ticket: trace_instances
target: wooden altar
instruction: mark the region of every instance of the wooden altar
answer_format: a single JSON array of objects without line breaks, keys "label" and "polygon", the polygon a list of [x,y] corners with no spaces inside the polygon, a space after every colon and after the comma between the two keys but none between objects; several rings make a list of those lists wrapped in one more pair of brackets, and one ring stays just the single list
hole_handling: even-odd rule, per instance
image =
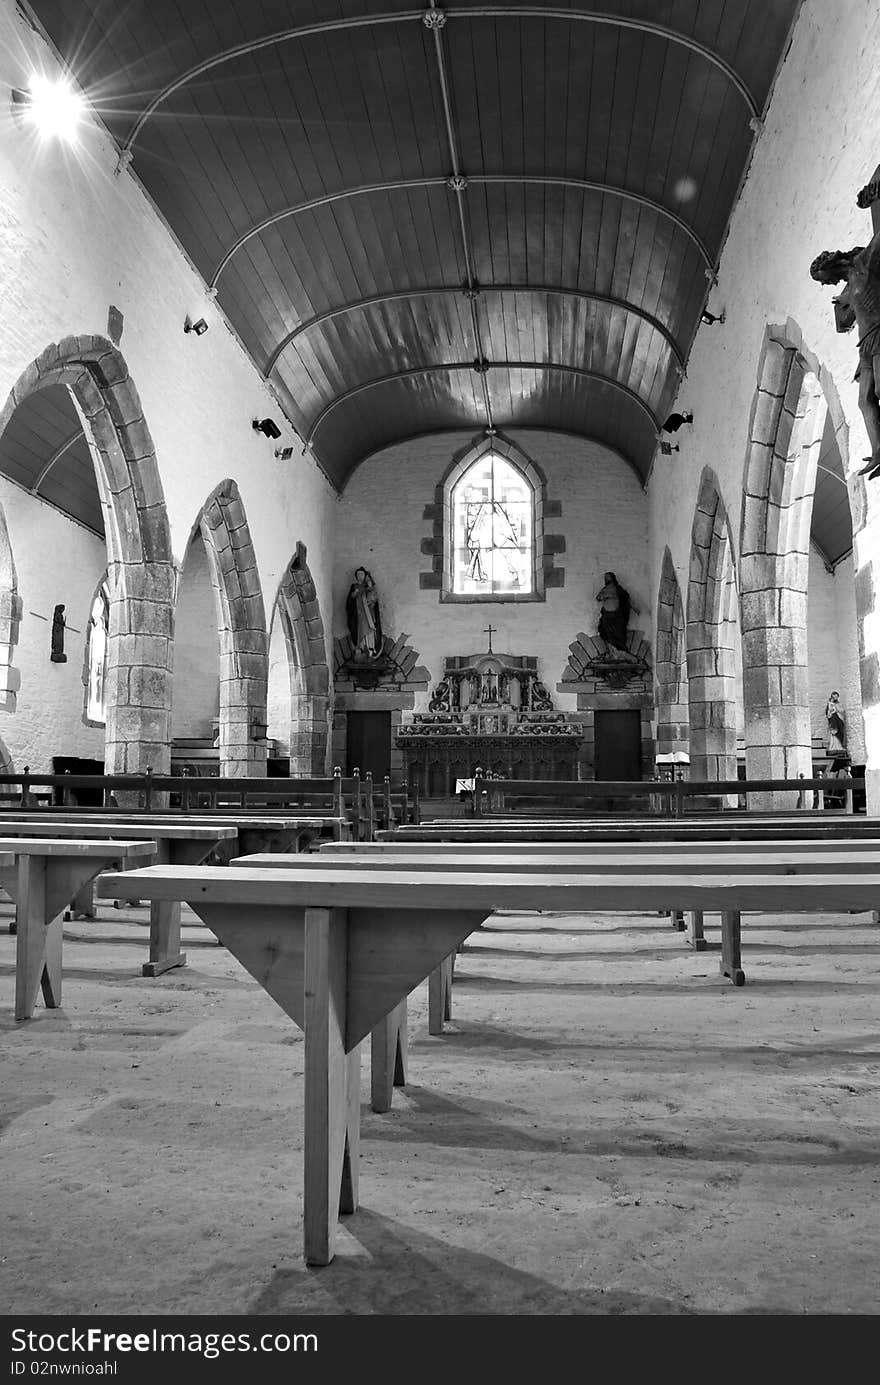
[{"label": "wooden altar", "polygon": [[453,796],[457,779],[472,779],[476,768],[508,778],[577,779],[578,755],[584,732],[577,718],[555,710],[549,693],[538,676],[536,658],[488,653],[446,657],[443,675],[432,690],[427,711],[410,715],[397,731],[397,744],[402,753],[407,782],[418,787],[422,798]]}]

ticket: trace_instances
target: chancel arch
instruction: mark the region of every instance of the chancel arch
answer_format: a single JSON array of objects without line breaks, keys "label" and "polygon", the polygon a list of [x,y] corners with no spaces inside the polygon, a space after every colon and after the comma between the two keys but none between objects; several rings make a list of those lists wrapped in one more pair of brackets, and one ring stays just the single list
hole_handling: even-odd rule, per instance
[{"label": "chancel arch", "polygon": [[[0,413],[0,437],[14,424],[16,412],[34,397],[54,389],[75,402],[76,426],[85,437],[100,498],[101,532],[106,539],[110,600],[107,646],[105,768],[108,773],[141,772],[148,767],[161,771],[169,768],[173,610],[176,579],[172,561],[170,532],[155,450],[137,391],[121,352],[107,339],[96,335],[69,336],[46,348],[19,377]],[[34,476],[5,473],[42,499],[48,482],[47,468],[42,465]],[[50,488],[44,498],[60,507]]]},{"label": "chancel arch", "polygon": [[737,678],[739,631],[736,577],[729,521],[715,473],[706,466],[702,474],[693,521],[686,614],[686,640],[690,742],[691,780],[734,780],[737,776]]},{"label": "chancel arch", "polygon": [[267,715],[269,740],[275,743],[280,758],[289,760],[289,771],[292,776],[322,776],[328,772],[329,735],[329,677],[324,630],[315,587],[308,565],[306,546],[299,543],[280,583],[274,602],[269,642]]},{"label": "chancel arch", "polygon": [[655,653],[655,704],[657,721],[656,740],[656,754],[689,753],[688,682],[684,610],[680,587],[668,545],[664,552],[657,601],[657,629]]}]

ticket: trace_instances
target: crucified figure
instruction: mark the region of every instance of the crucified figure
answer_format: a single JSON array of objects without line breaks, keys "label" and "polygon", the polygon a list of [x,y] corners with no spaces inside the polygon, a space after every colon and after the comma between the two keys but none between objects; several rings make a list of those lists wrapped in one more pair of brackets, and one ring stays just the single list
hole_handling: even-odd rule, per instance
[{"label": "crucified figure", "polygon": [[[873,479],[880,475],[880,228],[877,228],[867,247],[857,246],[848,251],[823,251],[810,266],[811,277],[821,284],[830,285],[845,282],[844,290],[833,300],[837,332],[846,332],[857,326],[859,331],[858,350],[859,361],[855,376],[859,383],[859,400],[872,452],[858,472]],[[860,190],[856,200],[859,207],[867,208],[880,203],[880,180],[876,179]],[[875,226],[880,218],[874,216]]]}]

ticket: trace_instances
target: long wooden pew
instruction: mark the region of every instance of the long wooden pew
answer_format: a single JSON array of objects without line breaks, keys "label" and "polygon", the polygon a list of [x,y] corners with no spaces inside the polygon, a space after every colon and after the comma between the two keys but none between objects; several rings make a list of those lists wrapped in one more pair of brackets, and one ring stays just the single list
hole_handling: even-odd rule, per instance
[{"label": "long wooden pew", "polygon": [[791,779],[603,781],[599,780],[536,780],[488,778],[477,768],[474,778],[473,804],[474,816],[495,819],[522,816],[586,814],[591,806],[605,802],[629,802],[637,811],[643,802],[649,813],[678,817],[708,808],[717,812],[748,811],[755,798],[776,801],[783,797],[790,808],[810,812],[816,799],[816,811],[826,811],[825,793],[843,797],[843,807],[829,811],[852,814],[854,810],[854,790],[863,783],[848,776],[816,777]]},{"label": "long wooden pew", "polygon": [[[666,846],[661,852],[649,843],[631,843],[624,852],[586,844],[571,852],[503,851],[486,847],[464,855],[455,848],[414,851],[316,852],[308,858],[315,868],[366,870],[405,869],[429,875],[464,869],[493,874],[541,870],[551,874],[608,874],[621,877],[659,877],[692,873],[705,877],[721,876],[732,870],[740,874],[773,874],[783,876],[820,873],[824,875],[863,874],[876,879],[880,898],[880,843],[864,843],[852,850],[849,843],[794,843],[790,849],[777,843],[761,844],[765,849],[753,851],[748,844],[694,844],[701,849],[693,850],[685,842]],[[738,910],[722,914],[720,972],[738,986],[746,984],[742,965],[741,920]],[[267,869],[290,869],[303,863],[293,855],[263,854],[235,858],[230,865]],[[702,915],[691,911],[690,942],[696,951],[706,950]],[[431,1016],[429,1003],[429,1028],[432,1033],[442,1032],[441,1016]],[[444,1011],[451,1004],[443,991]],[[672,910],[673,919],[682,911]]]},{"label": "long wooden pew", "polygon": [[878,882],[873,874],[779,876],[729,872],[714,878],[657,874],[635,879],[620,876],[552,873],[541,868],[528,872],[449,871],[438,890],[437,876],[408,869],[364,870],[318,868],[311,862],[281,871],[238,867],[155,867],[102,876],[97,891],[105,897],[185,900],[305,1033],[304,1148],[304,1253],[307,1264],[326,1265],[334,1257],[338,1214],[355,1211],[358,1202],[360,1042],[450,952],[496,910],[586,912],[682,907],[703,912],[861,911],[873,908]]},{"label": "long wooden pew", "polygon": [[61,1002],[63,929],[62,913],[84,884],[110,865],[142,865],[156,855],[155,843],[143,840],[128,842],[101,839],[86,841],[65,839],[8,837],[0,836],[0,855],[13,857],[15,861],[16,931],[15,1020],[25,1020],[32,1016],[38,992],[41,988],[47,1008],[57,1008]]},{"label": "long wooden pew", "polygon": [[803,840],[846,838],[880,838],[880,818],[857,815],[806,814],[756,815],[717,815],[699,818],[667,819],[634,815],[616,819],[519,819],[512,821],[451,819],[446,821],[426,819],[416,826],[402,826],[393,831],[379,831],[376,840],[407,842],[506,842],[669,841],[701,840],[718,841],[784,840],[798,837]]},{"label": "long wooden pew", "polygon": [[[121,823],[117,821],[81,822],[31,820],[10,822],[0,817],[0,833],[6,837],[52,838],[75,841],[110,839],[120,841],[148,841],[154,843],[156,864],[190,865],[201,864],[209,854],[223,844],[232,846],[238,835],[235,827],[216,824],[200,826],[189,823]],[[185,966],[187,959],[180,946],[180,904],[153,902],[151,906],[149,957],[141,969],[144,976],[155,977],[170,969]],[[95,917],[93,901],[94,876],[80,890],[70,903],[63,919]],[[12,898],[16,899],[17,875],[15,864],[4,866],[0,857],[0,884]],[[17,929],[17,921],[10,925],[10,933]]]}]

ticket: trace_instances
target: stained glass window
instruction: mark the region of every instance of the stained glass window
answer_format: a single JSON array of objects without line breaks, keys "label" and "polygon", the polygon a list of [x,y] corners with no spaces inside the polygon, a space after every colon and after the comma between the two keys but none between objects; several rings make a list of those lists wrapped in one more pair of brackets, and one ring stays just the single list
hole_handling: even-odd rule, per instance
[{"label": "stained glass window", "polygon": [[529,594],[533,591],[533,493],[528,479],[502,456],[489,452],[480,457],[459,479],[452,492],[452,592],[463,595],[496,595]]},{"label": "stained glass window", "polygon": [[104,581],[92,604],[88,628],[88,677],[86,715],[91,722],[106,723],[106,684],[109,618],[109,587]]}]

